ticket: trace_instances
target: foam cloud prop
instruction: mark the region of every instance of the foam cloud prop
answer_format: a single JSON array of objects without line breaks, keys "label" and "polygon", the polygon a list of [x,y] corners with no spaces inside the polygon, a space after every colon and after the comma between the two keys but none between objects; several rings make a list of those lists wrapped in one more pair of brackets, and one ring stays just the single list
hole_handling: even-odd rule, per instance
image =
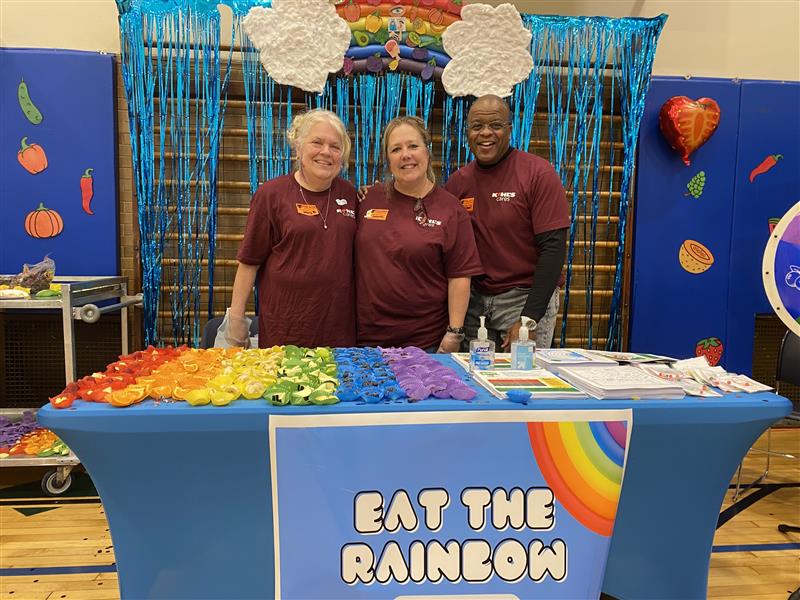
[{"label": "foam cloud prop", "polygon": [[322,92],[329,73],[338,71],[343,65],[344,55],[350,44],[351,32],[346,22],[338,16],[334,7],[328,0],[274,0],[272,8],[252,7],[243,21],[244,29],[255,47],[259,50],[261,63],[272,78],[279,83],[318,93]]},{"label": "foam cloud prop", "polygon": [[470,4],[461,9],[461,20],[450,25],[441,36],[445,51],[452,59],[442,72],[442,82],[448,94],[457,96],[494,94],[503,98],[511,95],[513,86],[527,78],[534,66],[530,52],[531,32],[526,29],[516,8],[510,4],[504,4],[494,7],[482,4]]}]

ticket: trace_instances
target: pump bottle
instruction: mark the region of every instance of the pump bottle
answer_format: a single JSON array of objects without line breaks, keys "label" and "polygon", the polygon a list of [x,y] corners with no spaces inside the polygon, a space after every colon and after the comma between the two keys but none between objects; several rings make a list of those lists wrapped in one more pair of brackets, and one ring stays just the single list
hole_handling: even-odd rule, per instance
[{"label": "pump bottle", "polygon": [[529,370],[533,368],[535,348],[535,342],[529,338],[529,326],[532,320],[527,317],[522,317],[522,325],[519,330],[518,340],[511,343],[511,361],[513,370]]},{"label": "pump bottle", "polygon": [[488,332],[485,326],[485,316],[480,316],[480,326],[478,329],[478,337],[470,342],[470,371],[479,370],[487,370],[493,368],[495,359],[495,345],[494,341],[488,339]]}]

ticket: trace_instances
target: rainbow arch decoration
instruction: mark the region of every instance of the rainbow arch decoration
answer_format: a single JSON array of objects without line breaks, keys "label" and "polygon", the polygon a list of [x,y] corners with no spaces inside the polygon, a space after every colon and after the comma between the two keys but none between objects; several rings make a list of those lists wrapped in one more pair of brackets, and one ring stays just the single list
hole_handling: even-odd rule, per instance
[{"label": "rainbow arch decoration", "polygon": [[400,71],[418,75],[424,80],[440,78],[443,70],[450,60],[443,47],[441,37],[448,27],[461,19],[462,0],[338,0],[336,8],[337,12],[349,25],[352,36],[350,46],[345,55],[343,70],[345,75],[362,72],[378,73],[392,71]]},{"label": "rainbow arch decoration", "polygon": [[625,463],[628,431],[626,421],[532,422],[527,424],[532,450],[545,480],[562,506],[581,524],[595,533],[607,537],[611,536],[621,489]]}]

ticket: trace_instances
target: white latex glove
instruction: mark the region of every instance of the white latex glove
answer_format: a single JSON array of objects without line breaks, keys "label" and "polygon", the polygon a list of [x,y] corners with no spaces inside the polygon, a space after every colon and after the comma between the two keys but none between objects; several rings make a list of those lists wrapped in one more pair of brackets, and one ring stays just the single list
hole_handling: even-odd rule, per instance
[{"label": "white latex glove", "polygon": [[447,332],[440,343],[437,353],[450,353],[459,351],[461,342],[464,336],[458,334]]},{"label": "white latex glove", "polygon": [[225,340],[232,346],[248,348],[250,344],[250,319],[245,317],[239,317],[230,313],[229,308],[226,315],[227,322],[227,328],[225,332]]}]

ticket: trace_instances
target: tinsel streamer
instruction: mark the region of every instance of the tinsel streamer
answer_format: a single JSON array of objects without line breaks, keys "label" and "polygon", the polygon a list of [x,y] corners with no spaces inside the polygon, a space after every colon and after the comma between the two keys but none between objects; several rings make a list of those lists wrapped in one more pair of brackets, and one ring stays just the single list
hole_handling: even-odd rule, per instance
[{"label": "tinsel streamer", "polygon": [[422,82],[418,77],[408,77],[406,84],[406,114],[410,116],[415,116],[418,114],[419,100],[421,94]]},{"label": "tinsel streamer", "polygon": [[[162,299],[168,301],[173,344],[199,343],[203,261],[208,260],[208,290],[213,289],[213,265],[216,230],[216,173],[225,104],[222,100],[230,71],[230,58],[224,77],[220,79],[219,13],[205,5],[177,0],[169,7],[144,1],[119,16],[123,83],[127,100],[139,224],[145,340],[147,344],[163,344],[158,327],[159,309]],[[166,240],[175,239],[175,245],[166,246]],[[161,296],[165,285],[170,293]],[[190,111],[193,101],[198,108]],[[213,298],[209,297],[208,313]],[[166,258],[170,268],[164,269]]]},{"label": "tinsel streamer", "polygon": [[[285,101],[286,111],[286,117],[282,131],[288,131],[293,119],[293,87],[287,87],[285,88],[287,96]],[[284,162],[282,174],[290,173],[293,169],[292,160],[294,156],[293,150],[286,143],[284,146]]]},{"label": "tinsel streamer", "polygon": [[471,152],[469,148],[467,133],[466,129],[468,112],[467,105],[467,101],[463,96],[456,99],[455,121],[454,126],[457,133],[457,138],[456,145],[457,151],[456,164],[454,170],[456,170],[471,160]]},{"label": "tinsel streamer", "polygon": [[261,102],[262,95],[263,71],[260,64],[257,52],[250,42],[248,37],[242,33],[241,19],[234,19],[233,23],[239,32],[239,37],[241,45],[240,52],[243,76],[243,81],[247,130],[249,179],[251,196],[259,185],[260,176],[266,169],[267,148],[261,148],[258,124],[263,106]]},{"label": "tinsel streamer", "polygon": [[421,116],[426,125],[430,122],[430,115],[432,110],[434,97],[435,97],[435,89],[433,81],[430,80],[422,84],[422,114]]},{"label": "tinsel streamer", "polygon": [[368,168],[372,144],[380,144],[379,140],[373,138],[373,126],[375,117],[376,83],[376,77],[371,74],[360,74],[355,77],[354,94],[355,152],[355,179],[354,184],[356,188],[370,184]]},{"label": "tinsel streamer", "polygon": [[371,182],[377,180],[384,171],[384,160],[382,154],[382,140],[384,128],[389,121],[398,116],[401,105],[403,85],[410,79],[401,73],[390,72],[381,78],[383,82],[382,100],[378,104],[379,109],[375,112],[379,118],[375,125],[374,136],[376,141],[373,152],[373,165]]},{"label": "tinsel streamer", "polygon": [[643,22],[639,20],[622,19],[611,22],[618,67],[615,71],[615,80],[622,92],[620,98],[622,121],[622,136],[624,145],[623,170],[620,187],[618,242],[616,258],[616,268],[610,312],[609,333],[606,345],[607,349],[618,349],[622,341],[622,277],[628,212],[635,161],[635,154],[641,120],[643,113],[659,36],[666,21],[666,14]]},{"label": "tinsel streamer", "polygon": [[[346,129],[350,130],[350,79],[343,77],[337,77],[336,82],[336,101],[333,109],[342,121]],[[348,162],[343,165],[342,177],[348,178],[350,166]]]},{"label": "tinsel streamer", "polygon": [[453,99],[450,95],[445,95],[444,99],[442,123],[441,135],[442,179],[446,182],[451,173],[451,157],[454,114]]},{"label": "tinsel streamer", "polygon": [[532,32],[531,53],[534,63],[531,73],[527,79],[515,87],[512,100],[513,112],[511,145],[523,151],[529,150],[534,119],[536,111],[536,105],[539,95],[546,57],[545,53],[537,51],[544,24],[541,19],[534,19],[529,15],[522,15],[524,24]]},{"label": "tinsel streamer", "polygon": [[142,276],[143,313],[145,344],[155,343],[157,336],[156,330],[161,286],[161,259],[165,232],[156,203],[148,201],[154,197],[154,141],[153,137],[154,99],[154,79],[150,62],[150,57],[145,40],[149,36],[147,19],[144,15],[127,12],[120,16],[122,78],[127,100],[132,156],[133,175],[137,198],[137,212],[139,228]]},{"label": "tinsel streamer", "polygon": [[[605,241],[616,248],[615,276],[610,311],[609,333],[604,347],[618,349],[621,341],[621,319],[622,263],[625,252],[625,232],[636,139],[658,35],[666,19],[663,15],[654,19],[620,19],[523,15],[523,21],[532,33],[531,49],[536,72],[544,76],[547,98],[549,157],[569,193],[572,220],[567,251],[567,278],[562,309],[561,345],[565,344],[574,271],[579,266],[586,275],[584,292],[586,301],[585,330],[588,348],[595,345],[595,283],[600,205],[602,200],[608,199],[606,225],[611,229],[611,215],[617,212],[619,220],[616,236]],[[615,192],[616,156],[614,138],[615,117],[604,120],[603,102],[607,73],[610,78],[611,107],[618,97],[623,108],[620,120],[623,127],[621,182],[624,191]],[[535,106],[529,116],[517,104],[524,100],[526,107],[536,96],[523,94],[524,86],[536,84],[534,74],[518,87],[512,100],[512,132],[518,131],[517,144],[524,143],[523,125],[533,121]],[[601,154],[602,140],[610,140],[608,164],[602,165]],[[636,109],[626,109],[626,102],[631,102]],[[582,249],[579,260],[575,248]],[[627,58],[626,67],[622,66],[622,58]],[[616,207],[615,194],[621,197]]]},{"label": "tinsel streamer", "polygon": [[[589,96],[595,92],[589,81],[588,74],[595,60],[593,44],[592,28],[590,24],[584,29],[569,28],[566,30],[569,61],[569,71],[568,80],[572,85],[572,74],[576,79],[574,91],[574,117],[569,149],[564,153],[571,165],[571,180],[567,189],[572,189],[570,204],[571,208],[571,223],[569,239],[569,250],[573,258],[567,262],[566,289],[570,288],[574,262],[574,249],[576,245],[576,235],[582,221],[585,225],[586,209],[586,177],[582,174],[588,175],[584,161],[586,150],[587,113]],[[581,228],[584,233],[583,245],[583,268],[587,263],[586,258],[589,250],[585,234],[586,230],[585,226]],[[569,314],[569,294],[565,293],[563,308],[565,314]],[[592,314],[588,313],[585,319],[591,328]],[[586,294],[592,294],[591,286],[586,284]],[[562,320],[562,341],[565,337],[565,326]],[[564,170],[570,170],[570,165],[563,165]],[[586,345],[591,349],[591,338]],[[567,124],[571,120],[568,114]]]},{"label": "tinsel streamer", "polygon": [[[601,162],[604,119],[605,69],[602,60],[597,60],[593,69],[594,89],[592,113],[592,144],[585,165],[586,174],[592,173],[591,189],[585,189],[585,194],[591,194],[591,225],[588,243],[588,254],[586,262],[588,270],[586,298],[588,319],[587,347],[593,347],[594,299],[593,289],[595,284],[597,231],[601,193],[601,180],[602,166]],[[597,46],[596,55],[599,59],[607,56],[607,46],[610,36],[606,28],[595,28],[595,32]],[[610,144],[610,159],[607,166],[609,173],[609,185],[613,188],[614,160],[613,162],[613,141]],[[609,123],[609,139],[613,140],[613,119]],[[605,229],[610,231],[610,215]],[[613,86],[610,106],[613,107]],[[584,240],[586,236],[585,228],[586,221],[584,221]],[[586,188],[586,175],[583,182]]]},{"label": "tinsel streamer", "polygon": [[[371,116],[372,120],[371,127],[372,147],[367,159],[368,177],[367,184],[370,184],[378,179],[378,173],[383,171],[381,156],[382,134],[385,115],[387,90],[387,76],[373,77],[375,88],[375,110]],[[369,167],[371,163],[371,170]]]}]

